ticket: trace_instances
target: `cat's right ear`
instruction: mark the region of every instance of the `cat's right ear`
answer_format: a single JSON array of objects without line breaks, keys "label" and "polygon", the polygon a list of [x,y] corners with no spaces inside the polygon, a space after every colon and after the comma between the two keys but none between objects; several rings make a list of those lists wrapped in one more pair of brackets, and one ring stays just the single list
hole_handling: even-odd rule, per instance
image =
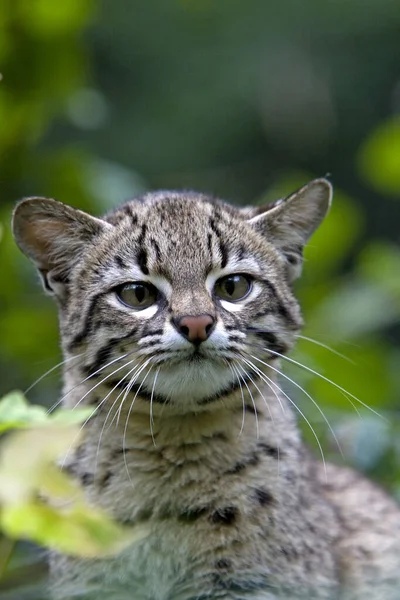
[{"label": "cat's right ear", "polygon": [[33,261],[42,276],[44,286],[47,291],[58,296],[62,296],[65,286],[68,282],[70,271],[77,263],[90,245],[100,233],[111,225],[84,212],[48,198],[33,197],[21,200],[17,205],[13,213],[12,229],[15,240],[21,251]]}]

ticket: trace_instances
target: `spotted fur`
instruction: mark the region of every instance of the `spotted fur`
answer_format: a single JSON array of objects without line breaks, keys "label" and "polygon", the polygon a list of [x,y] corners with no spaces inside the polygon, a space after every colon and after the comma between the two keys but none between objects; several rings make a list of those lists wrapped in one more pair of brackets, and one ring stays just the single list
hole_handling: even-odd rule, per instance
[{"label": "spotted fur", "polygon": [[[289,197],[266,207],[237,209],[217,199],[192,192],[155,192],[133,200],[100,219],[50,199],[30,197],[17,206],[14,217],[14,235],[21,249],[36,263],[47,291],[54,295],[59,307],[62,348],[67,361],[64,374],[64,406],[89,405],[94,408],[81,446],[68,457],[68,467],[84,485],[88,498],[125,525],[146,524],[148,536],[112,559],[84,561],[52,554],[52,595],[57,600],[82,597],[100,600],[272,600],[280,598],[353,599],[369,598],[395,600],[400,568],[400,510],[383,492],[353,472],[328,465],[326,469],[306,451],[300,436],[291,400],[277,385],[278,355],[288,353],[303,322],[290,283],[300,274],[303,246],[327,213],[332,190],[326,180],[315,180]],[[139,311],[121,302],[118,290],[129,282],[145,282],[158,290],[157,301]],[[235,303],[217,296],[216,290],[221,277],[242,273],[252,282],[247,296]],[[213,328],[194,344],[179,324],[186,316],[206,315]]]}]

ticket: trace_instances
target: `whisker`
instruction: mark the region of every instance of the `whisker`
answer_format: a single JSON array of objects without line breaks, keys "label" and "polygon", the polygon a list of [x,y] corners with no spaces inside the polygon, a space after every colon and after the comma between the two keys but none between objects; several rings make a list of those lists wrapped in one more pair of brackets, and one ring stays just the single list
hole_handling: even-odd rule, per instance
[{"label": "whisker", "polygon": [[[131,378],[125,391],[124,396],[120,404],[119,408],[117,412],[117,421],[116,426],[118,426],[120,420],[123,404],[124,406],[125,401],[133,386],[142,372],[150,362],[152,360],[149,358],[142,363],[138,372],[134,373]],[[134,398],[135,399],[141,387],[141,383]]]},{"label": "whisker", "polygon": [[[120,361],[136,352],[136,350],[133,350],[124,354],[111,361],[73,386],[73,387],[69,389],[67,393],[62,396],[47,412],[48,415],[55,410],[63,401],[68,395],[78,387],[93,377],[97,374],[102,371],[116,362]],[[114,371],[110,376],[114,374],[118,371]],[[102,380],[103,383],[107,378],[107,377]]]},{"label": "whisker", "polygon": [[327,475],[325,458],[321,444],[317,435],[309,420],[297,405],[279,385],[270,378],[262,371],[253,364],[252,367],[266,383],[270,382],[273,386],[277,388],[279,392],[283,394],[303,418],[313,434],[313,435],[316,440],[321,455],[325,473],[326,481],[327,479]]},{"label": "whisker", "polygon": [[[132,401],[126,418],[123,436],[123,452],[125,468],[130,482],[133,487],[133,482],[130,475],[127,461],[126,456],[126,436],[130,417],[133,407],[135,401],[144,383],[151,371],[154,365],[150,365],[150,367],[139,386]],[[150,357],[149,362],[152,361]],[[146,363],[146,367],[147,365],[149,363]]]},{"label": "whisker", "polygon": [[[73,440],[66,453],[62,462],[61,468],[63,468],[70,451],[73,447],[76,440],[84,428],[87,424],[106,401],[111,394],[129,374],[129,373],[122,377],[122,378],[113,388],[101,401],[98,405],[94,407],[94,408],[90,414],[86,419],[80,428]],[[74,410],[87,394],[85,394],[73,408],[72,410]],[[126,366],[135,361],[130,361]],[[89,393],[93,390],[89,390],[88,394]],[[96,465],[97,463],[97,457],[96,459]]]},{"label": "whisker", "polygon": [[318,404],[306,390],[295,381],[285,374],[278,369],[268,364],[254,356],[249,355],[254,359],[263,364],[267,366],[290,382],[303,392],[311,401],[317,409],[321,415],[328,427],[333,437],[341,455],[344,459],[344,455],[341,446],[337,437],[325,414]]},{"label": "whisker", "polygon": [[255,382],[251,377],[247,371],[246,374],[248,378],[254,386],[264,401],[265,404],[272,422],[274,426],[274,421],[273,417],[271,413],[270,407],[268,405],[267,401],[264,396],[260,389]]},{"label": "whisker", "polygon": [[[132,359],[117,369],[116,369],[98,382],[87,391],[73,407],[72,410],[75,410],[79,405],[91,392],[102,384],[108,379],[113,376],[118,372],[123,369],[127,367],[135,361],[135,359]],[[90,378],[88,377],[83,381],[76,385],[63,396],[57,404],[61,402],[77,387],[82,384]]]},{"label": "whisker", "polygon": [[351,359],[345,355],[337,351],[331,347],[327,345],[312,338],[303,335],[297,334],[294,337],[308,341],[329,351],[341,358],[354,365],[356,365],[356,363]]},{"label": "whisker", "polygon": [[249,394],[250,399],[251,399],[254,410],[256,423],[256,432],[257,441],[259,438],[259,424],[257,410],[254,398],[245,378],[243,378],[238,369],[240,369],[237,367],[233,367],[236,368],[239,376],[242,380],[246,387]]},{"label": "whisker", "polygon": [[242,419],[241,426],[238,437],[242,435],[244,427],[245,421],[246,407],[244,398],[244,394],[240,378],[239,379],[238,373],[234,371],[233,366],[230,362],[227,362],[228,365],[232,372],[232,373],[237,380],[239,384],[241,394],[242,404]]},{"label": "whisker", "polygon": [[161,367],[158,367],[156,372],[155,375],[152,388],[150,402],[150,429],[151,435],[153,442],[154,447],[156,447],[156,445],[154,435],[154,429],[153,408],[153,399],[155,388],[157,378]]},{"label": "whisker", "polygon": [[[256,388],[263,399],[269,413],[271,420],[274,426],[274,420],[267,402],[263,394],[252,378],[250,378],[253,384]],[[270,383],[265,381],[270,389],[274,394],[282,410],[283,414],[285,414],[285,410],[281,400],[278,394],[275,390]],[[278,454],[278,477],[280,472],[280,443],[278,438],[277,450]],[[249,361],[240,356],[241,361],[242,360],[258,375],[257,371],[253,367],[255,366]],[[246,374],[250,377],[248,373]]]},{"label": "whisker", "polygon": [[[126,389],[125,386],[122,391],[118,394],[112,405],[107,413],[106,417],[101,430],[98,443],[96,454],[95,473],[97,468],[99,454],[102,437],[109,417],[114,407],[117,403],[119,399]],[[132,374],[135,370],[137,371],[141,366],[135,365],[131,370],[120,379],[112,389],[105,397],[101,402],[99,406],[103,404],[108,398],[121,384],[124,380]],[[110,428],[115,417],[115,414],[110,424],[109,428]],[[129,387],[129,381],[127,385]]]},{"label": "whisker", "polygon": [[27,395],[33,388],[34,387],[48,375],[63,365],[75,359],[79,358],[83,356],[83,353],[76,355],[63,360],[51,368],[43,374],[33,383],[24,391],[24,395]]},{"label": "whisker", "polygon": [[[285,414],[285,408],[279,396],[275,390],[270,386],[269,386],[271,390],[274,394],[282,410],[283,414]],[[241,360],[243,361],[250,366],[252,366],[252,363],[243,357],[243,355],[239,355]]]},{"label": "whisker", "polygon": [[310,372],[324,380],[332,385],[343,393],[348,395],[354,400],[369,410],[381,419],[388,420],[387,418],[380,414],[376,411],[347,390],[341,386],[330,379],[311,368],[291,358],[277,352],[273,351],[269,349],[265,349],[269,352],[284,359],[293,364]]}]

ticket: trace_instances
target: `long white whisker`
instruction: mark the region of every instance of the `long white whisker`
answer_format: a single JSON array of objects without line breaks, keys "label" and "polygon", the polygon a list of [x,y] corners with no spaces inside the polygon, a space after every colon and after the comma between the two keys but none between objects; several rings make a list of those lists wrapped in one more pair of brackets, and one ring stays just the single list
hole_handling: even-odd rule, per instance
[{"label": "long white whisker", "polygon": [[83,353],[73,356],[61,361],[43,374],[33,383],[24,391],[24,395],[28,394],[30,390],[46,377],[48,375],[54,371],[61,366],[75,359],[79,358],[83,356]]},{"label": "long white whisker", "polygon": [[[274,426],[274,420],[267,402],[263,394],[252,378],[251,378],[247,372],[248,376],[253,383],[263,399],[269,413],[271,420]],[[285,410],[281,400],[278,394],[275,390],[270,383],[264,380],[267,384],[270,390],[274,393],[275,397],[278,401],[282,409],[283,414],[285,414]],[[250,367],[254,371],[256,375],[259,375],[255,369],[253,364],[249,361],[243,358],[243,356],[239,355],[241,360]],[[277,453],[278,451],[278,477],[280,472],[280,443],[278,437]]]},{"label": "long white whisker", "polygon": [[[93,411],[91,413],[86,419],[82,425],[74,438],[65,455],[60,468],[63,468],[70,451],[73,447],[76,439],[87,424],[106,401],[111,394],[130,373],[124,375],[110,391],[101,401],[98,405],[94,407]],[[83,396],[75,406],[72,410],[74,410],[79,403],[83,400],[85,396]],[[135,361],[130,361],[126,366]],[[97,457],[96,459],[96,465],[97,463]]]},{"label": "long white whisker", "polygon": [[[121,409],[124,402],[126,398],[144,367],[145,367],[144,361],[138,365],[136,365],[131,369],[125,378],[131,376],[126,384],[118,395],[113,403],[107,416],[104,424],[105,426],[112,411],[112,410],[117,403],[120,397],[124,394],[123,398],[110,423],[108,429],[110,429],[115,419],[117,419],[116,428],[118,427]],[[145,363],[148,364],[148,361]]]},{"label": "long white whisker", "polygon": [[331,352],[341,358],[354,365],[356,364],[354,361],[345,355],[337,351],[331,347],[327,345],[312,338],[303,335],[297,334],[296,333],[295,337],[308,341],[325,349]]},{"label": "long white whisker", "polygon": [[153,442],[154,447],[156,447],[156,445],[154,435],[154,429],[153,408],[153,400],[156,382],[159,372],[161,367],[158,367],[156,371],[154,379],[151,393],[150,404],[150,429],[151,435]]},{"label": "long white whisker", "polygon": [[113,376],[118,372],[127,367],[134,362],[135,362],[135,359],[131,359],[133,360],[129,361],[102,379],[88,390],[73,407],[72,410],[75,410],[84,399],[95,389],[101,385],[108,379]]},{"label": "long white whisker", "polygon": [[[151,371],[154,365],[150,365],[150,367],[139,386],[131,403],[129,409],[126,419],[123,436],[123,452],[125,468],[130,482],[133,486],[133,482],[130,475],[126,457],[126,436],[130,417],[133,407],[135,401],[144,383]],[[149,362],[152,361],[150,357]],[[149,363],[146,363],[146,367],[147,365]]]},{"label": "long white whisker", "polygon": [[233,365],[229,362],[227,363],[232,372],[232,373],[237,380],[239,384],[241,394],[242,404],[242,419],[241,426],[238,437],[242,435],[244,428],[245,421],[246,407],[244,398],[244,394],[240,378],[239,377],[237,372],[233,369]]},{"label": "long white whisker", "polygon": [[[96,455],[95,472],[97,469],[98,459],[99,455],[101,442],[104,431],[109,417],[114,407],[123,393],[124,393],[131,383],[132,378],[128,383],[117,396],[112,405],[107,413],[106,417],[101,430],[97,448]],[[129,377],[132,373],[140,368],[140,365],[135,365],[128,373],[123,376],[106,396],[100,404],[103,404],[107,399],[121,384],[125,379]],[[110,426],[111,426],[113,421],[112,421],[111,422]],[[114,414],[113,420],[114,420],[115,416]]]},{"label": "long white whisker", "polygon": [[[269,405],[268,407],[268,403],[265,397],[255,382],[249,374],[250,373],[246,372],[247,377],[249,378],[251,382],[257,390],[260,395],[264,401],[264,403],[267,409],[272,422],[274,425],[274,421]],[[242,370],[245,371],[245,369]]]},{"label": "long white whisker", "polygon": [[342,392],[347,395],[373,413],[380,418],[387,420],[385,417],[366,404],[354,395],[338,384],[311,368],[291,358],[270,349],[266,349],[266,351],[286,360],[309,372],[310,372],[324,380],[329,383]]},{"label": "long white whisker", "polygon": [[344,455],[341,446],[337,437],[325,414],[318,404],[306,390],[296,382],[284,373],[278,369],[270,365],[268,365],[263,361],[252,355],[249,355],[254,359],[262,363],[267,366],[290,382],[303,392],[311,401],[317,409],[321,415],[328,427],[333,437],[341,455],[344,459]]},{"label": "long white whisker", "polygon": [[[49,414],[59,406],[68,395],[78,387],[93,377],[97,374],[102,371],[116,362],[120,361],[129,356],[133,354],[135,350],[124,354],[108,363],[73,386],[73,387],[69,389],[67,393],[62,396],[46,413]],[[114,371],[113,373],[102,380],[102,382],[105,381],[109,377],[116,373],[118,371]]]},{"label": "long white whisker", "polygon": [[[117,412],[117,421],[116,426],[118,426],[120,419],[122,408],[128,395],[139,376],[146,367],[150,363],[151,359],[149,358],[143,362],[138,371],[134,374],[129,382],[124,394],[124,396],[120,404],[119,408]],[[144,381],[144,379],[140,386],[135,396],[136,399],[137,394],[141,387]]]},{"label": "long white whisker", "polygon": [[238,367],[236,367],[239,376],[242,380],[246,387],[254,409],[255,414],[256,426],[256,433],[257,441],[259,438],[259,426],[257,410],[254,398],[245,378],[243,378],[239,371]]},{"label": "long white whisker", "polygon": [[[283,405],[278,393],[268,384],[271,390],[274,394],[282,410],[283,414],[285,414],[285,409],[284,405]],[[252,366],[252,365],[251,361],[248,361],[244,356],[239,354],[240,359],[250,366]]]},{"label": "long white whisker", "polygon": [[315,431],[307,417],[305,415],[292,399],[291,399],[285,391],[262,371],[253,364],[252,367],[266,383],[270,382],[273,386],[277,388],[280,393],[282,393],[299,413],[305,421],[309,427],[316,441],[320,451],[324,468],[326,479],[327,479],[326,463],[322,447],[318,437]]}]

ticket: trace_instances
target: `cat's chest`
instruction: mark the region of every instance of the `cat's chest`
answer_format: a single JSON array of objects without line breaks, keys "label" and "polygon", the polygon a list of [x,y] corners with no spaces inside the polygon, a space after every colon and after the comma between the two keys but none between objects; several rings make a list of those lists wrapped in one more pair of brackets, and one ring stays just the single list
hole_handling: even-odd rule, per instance
[{"label": "cat's chest", "polygon": [[103,428],[100,423],[94,423],[87,432],[85,441],[74,459],[74,469],[87,488],[89,496],[96,504],[100,504],[119,520],[130,522],[151,519],[186,518],[234,505],[237,510],[249,510],[253,501],[251,495],[262,480],[267,481],[271,492],[277,488],[282,476],[283,462],[277,460],[278,454],[263,442],[263,436],[257,438],[254,423],[249,419],[239,437],[242,414],[230,415],[230,419],[200,417],[190,420],[155,423],[150,431],[148,417],[133,420],[130,428]]},{"label": "cat's chest", "polygon": [[131,523],[149,520],[177,519],[181,522],[194,521],[207,513],[211,520],[213,511],[234,505],[236,511],[250,512],[252,502],[251,493],[258,488],[262,480],[267,478],[272,489],[276,487],[279,466],[268,459],[260,446],[259,450],[253,446],[240,450],[230,445],[223,433],[217,433],[214,437],[198,443],[180,445],[172,444],[149,446],[127,440],[126,448],[116,445],[104,446],[94,459],[91,448],[77,464],[78,475],[87,486],[88,494],[96,504],[100,504],[116,518],[122,521]]},{"label": "cat's chest", "polygon": [[[168,600],[188,597],[188,588],[198,590],[210,585],[238,547],[243,549],[243,559],[246,559],[246,549],[256,530],[261,539],[273,533],[273,500],[260,492],[260,480],[277,472],[275,465],[268,465],[267,457],[257,459],[253,448],[244,453],[233,449],[229,452],[226,437],[219,433],[205,441],[189,444],[158,444],[148,447],[127,437],[125,449],[105,445],[97,458],[97,467],[87,489],[89,497],[128,527],[138,525],[144,529],[146,537],[108,565],[107,586],[125,579],[127,587],[134,586],[136,599]],[[78,468],[83,472],[95,463],[89,447],[87,458],[81,457]],[[271,501],[271,511],[261,504]]]}]

